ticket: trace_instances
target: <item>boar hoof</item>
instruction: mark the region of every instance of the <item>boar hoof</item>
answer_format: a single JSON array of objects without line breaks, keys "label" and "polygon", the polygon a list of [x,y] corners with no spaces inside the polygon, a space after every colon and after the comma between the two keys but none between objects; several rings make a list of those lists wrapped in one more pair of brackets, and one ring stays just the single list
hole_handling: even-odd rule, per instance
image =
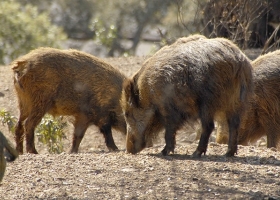
[{"label": "boar hoof", "polygon": [[232,146],[234,147],[229,147],[225,155],[227,157],[233,157],[236,153],[237,155],[237,146]]},{"label": "boar hoof", "polygon": [[165,146],[163,150],[161,152],[163,156],[166,156],[170,154],[171,151],[174,155],[174,149],[169,148]]},{"label": "boar hoof", "polygon": [[109,140],[111,141],[106,141],[106,145],[109,151],[117,151],[118,149],[119,148],[115,145],[114,141],[113,141]]},{"label": "boar hoof", "polygon": [[167,150],[164,148],[161,152],[163,156],[167,156],[168,154]]},{"label": "boar hoof", "polygon": [[120,150],[116,147],[117,148],[112,148],[108,147],[108,148],[110,152],[115,152],[113,151],[117,152]]},{"label": "boar hoof", "polygon": [[233,157],[235,154],[235,152],[229,151],[224,155],[227,157]]},{"label": "boar hoof", "polygon": [[194,158],[200,158],[202,153],[201,151],[196,150],[192,155],[191,157]]},{"label": "boar hoof", "polygon": [[193,158],[200,158],[203,153],[205,156],[207,148],[208,147],[202,147],[198,146],[196,150],[192,155]]},{"label": "boar hoof", "polygon": [[79,152],[77,150],[73,150],[73,149],[68,153],[73,154],[77,154]]},{"label": "boar hoof", "polygon": [[16,149],[21,156],[23,153],[23,147],[16,147]]},{"label": "boar hoof", "polygon": [[35,148],[33,149],[29,149],[28,148],[27,153],[34,154],[38,154],[37,150]]}]

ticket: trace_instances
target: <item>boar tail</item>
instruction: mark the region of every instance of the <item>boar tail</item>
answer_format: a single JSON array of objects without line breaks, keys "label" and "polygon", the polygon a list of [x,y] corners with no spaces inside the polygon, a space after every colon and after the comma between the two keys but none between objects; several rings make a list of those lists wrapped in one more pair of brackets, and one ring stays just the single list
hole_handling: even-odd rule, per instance
[{"label": "boar tail", "polygon": [[246,86],[243,84],[242,83],[240,90],[240,99],[242,102],[246,100],[246,96],[247,92]]},{"label": "boar tail", "polygon": [[240,89],[240,100],[241,102],[245,102],[248,101],[250,96],[252,95],[253,91],[253,83],[249,84],[246,82],[247,83],[242,83]]},{"label": "boar tail", "polygon": [[249,61],[244,63],[247,63],[245,64],[246,66],[241,68],[244,70],[239,70],[240,78],[241,82],[240,89],[240,99],[242,102],[247,101],[250,95],[252,95],[253,91],[254,84],[253,84],[252,67]]},{"label": "boar tail", "polygon": [[23,88],[23,87],[20,82],[20,79],[26,72],[27,71],[26,66],[27,61],[23,60],[16,60],[18,61],[14,61],[11,65],[11,67],[14,72],[14,84],[18,84],[20,88],[24,89]]}]

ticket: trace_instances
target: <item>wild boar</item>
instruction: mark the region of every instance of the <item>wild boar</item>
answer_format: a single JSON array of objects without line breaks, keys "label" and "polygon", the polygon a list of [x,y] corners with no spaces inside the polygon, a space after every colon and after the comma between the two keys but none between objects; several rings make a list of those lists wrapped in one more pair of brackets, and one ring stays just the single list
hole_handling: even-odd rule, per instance
[{"label": "wild boar", "polygon": [[6,167],[6,160],[10,162],[15,160],[18,156],[18,152],[14,149],[6,138],[0,130],[0,182],[1,182],[4,176],[5,171]]},{"label": "wild boar", "polygon": [[[255,60],[251,62],[253,69],[253,74],[254,90],[253,94],[249,99],[249,103],[242,119],[238,139],[238,144],[244,145],[248,145],[255,142],[263,136],[267,136],[267,148],[274,147],[279,149],[280,133],[280,50],[278,50],[273,52],[260,56]],[[228,140],[228,130],[226,126],[224,120],[217,122],[219,123],[219,127],[217,131],[216,142],[221,143],[226,143]]]},{"label": "wild boar", "polygon": [[202,131],[198,146],[192,157],[200,157],[202,153],[206,153],[209,137],[214,127],[214,119],[223,113],[226,116],[230,132],[230,139],[226,156],[233,156],[237,151],[237,137],[242,111],[246,105],[248,98],[252,92],[252,72],[250,61],[242,52],[238,47],[228,40],[222,38],[208,39],[200,35],[194,35],[186,38],[181,38],[171,45],[164,47],[154,54],[152,57],[145,61],[142,67],[131,79],[127,79],[124,83],[121,100],[121,104],[127,125],[126,152],[135,154],[145,148],[147,143],[151,138],[156,137],[160,130],[165,130],[165,141],[166,145],[162,151],[162,155],[167,155],[171,152],[174,152],[175,144],[176,131],[181,128],[184,123],[200,119]]},{"label": "wild boar", "polygon": [[16,149],[23,154],[23,137],[26,136],[26,152],[31,153],[37,153],[34,143],[34,130],[46,113],[50,113],[54,116],[74,116],[74,132],[71,151],[73,153],[77,153],[81,141],[89,125],[93,124],[99,127],[100,131],[104,135],[106,144],[109,150],[116,150],[118,149],[113,140],[111,127],[124,133],[126,132],[126,126],[120,105],[120,100],[123,82],[126,78],[120,71],[98,58],[86,53],[75,50],[62,50],[51,48],[38,48],[12,62],[11,66],[14,72],[14,86],[18,98],[20,115],[15,129]]}]

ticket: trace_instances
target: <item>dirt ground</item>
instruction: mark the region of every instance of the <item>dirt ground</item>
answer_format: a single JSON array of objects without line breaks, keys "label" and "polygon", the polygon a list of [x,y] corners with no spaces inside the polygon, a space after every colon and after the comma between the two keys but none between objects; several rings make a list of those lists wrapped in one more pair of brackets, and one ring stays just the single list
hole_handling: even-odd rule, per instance
[{"label": "dirt ground", "polygon": [[[186,126],[177,134],[177,143],[174,155],[163,157],[160,153],[164,145],[163,137],[161,134],[153,147],[143,150],[140,154],[132,155],[125,153],[125,137],[120,133],[114,132],[113,135],[120,152],[108,152],[103,137],[93,125],[88,129],[79,149],[80,153],[76,154],[68,154],[72,136],[72,125],[67,130],[67,138],[64,142],[65,153],[59,154],[49,154],[44,146],[36,142],[36,146],[40,155],[23,154],[16,161],[7,164],[6,172],[0,187],[0,199],[14,200],[23,199],[154,199],[280,199],[280,152],[275,149],[266,149],[264,138],[253,146],[238,146],[238,155],[232,158],[223,157],[228,145],[220,145],[215,143],[215,133],[212,134],[207,153],[199,159],[194,159],[190,156],[197,146],[195,139],[196,125]],[[4,109],[14,115],[18,116],[17,103],[12,84],[12,73],[10,67],[0,66],[0,109]],[[141,57],[130,57],[128,58],[109,58],[105,59],[129,76],[138,70],[145,58]],[[4,126],[0,125],[0,129],[10,140],[14,144],[13,136]]]}]

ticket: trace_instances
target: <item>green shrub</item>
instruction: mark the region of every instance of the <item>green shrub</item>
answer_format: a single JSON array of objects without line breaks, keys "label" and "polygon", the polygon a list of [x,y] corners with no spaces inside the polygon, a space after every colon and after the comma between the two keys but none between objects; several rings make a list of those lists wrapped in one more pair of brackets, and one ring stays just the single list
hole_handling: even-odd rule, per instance
[{"label": "green shrub", "polygon": [[65,35],[61,29],[51,24],[49,17],[46,13],[38,13],[37,8],[33,6],[29,5],[23,7],[18,3],[12,0],[0,0],[0,22],[1,26],[0,33],[0,64],[8,62],[18,57],[27,53],[31,50],[41,46],[59,47],[58,43],[66,38]]},{"label": "green shrub", "polygon": [[[65,138],[64,129],[67,125],[67,123],[63,121],[62,117],[55,118],[50,115],[45,115],[38,126],[37,127],[35,131],[36,136],[38,137],[38,141],[45,145],[47,145],[49,154],[50,153],[59,153],[63,152],[63,144],[62,140]],[[18,119],[10,114],[10,113],[4,110],[0,110],[0,120],[3,125],[7,125],[10,132],[14,133],[15,131],[15,126]]]},{"label": "green shrub", "polygon": [[17,118],[13,116],[8,112],[4,110],[1,110],[0,113],[0,120],[2,124],[3,125],[7,125],[10,132],[14,133],[15,129],[16,121],[17,123]]},{"label": "green shrub", "polygon": [[45,115],[41,122],[37,127],[35,131],[39,141],[40,142],[47,145],[49,153],[59,153],[63,152],[63,146],[62,139],[66,138],[63,130],[67,125],[67,123],[63,121],[62,117],[56,118],[54,118],[50,115]]}]

